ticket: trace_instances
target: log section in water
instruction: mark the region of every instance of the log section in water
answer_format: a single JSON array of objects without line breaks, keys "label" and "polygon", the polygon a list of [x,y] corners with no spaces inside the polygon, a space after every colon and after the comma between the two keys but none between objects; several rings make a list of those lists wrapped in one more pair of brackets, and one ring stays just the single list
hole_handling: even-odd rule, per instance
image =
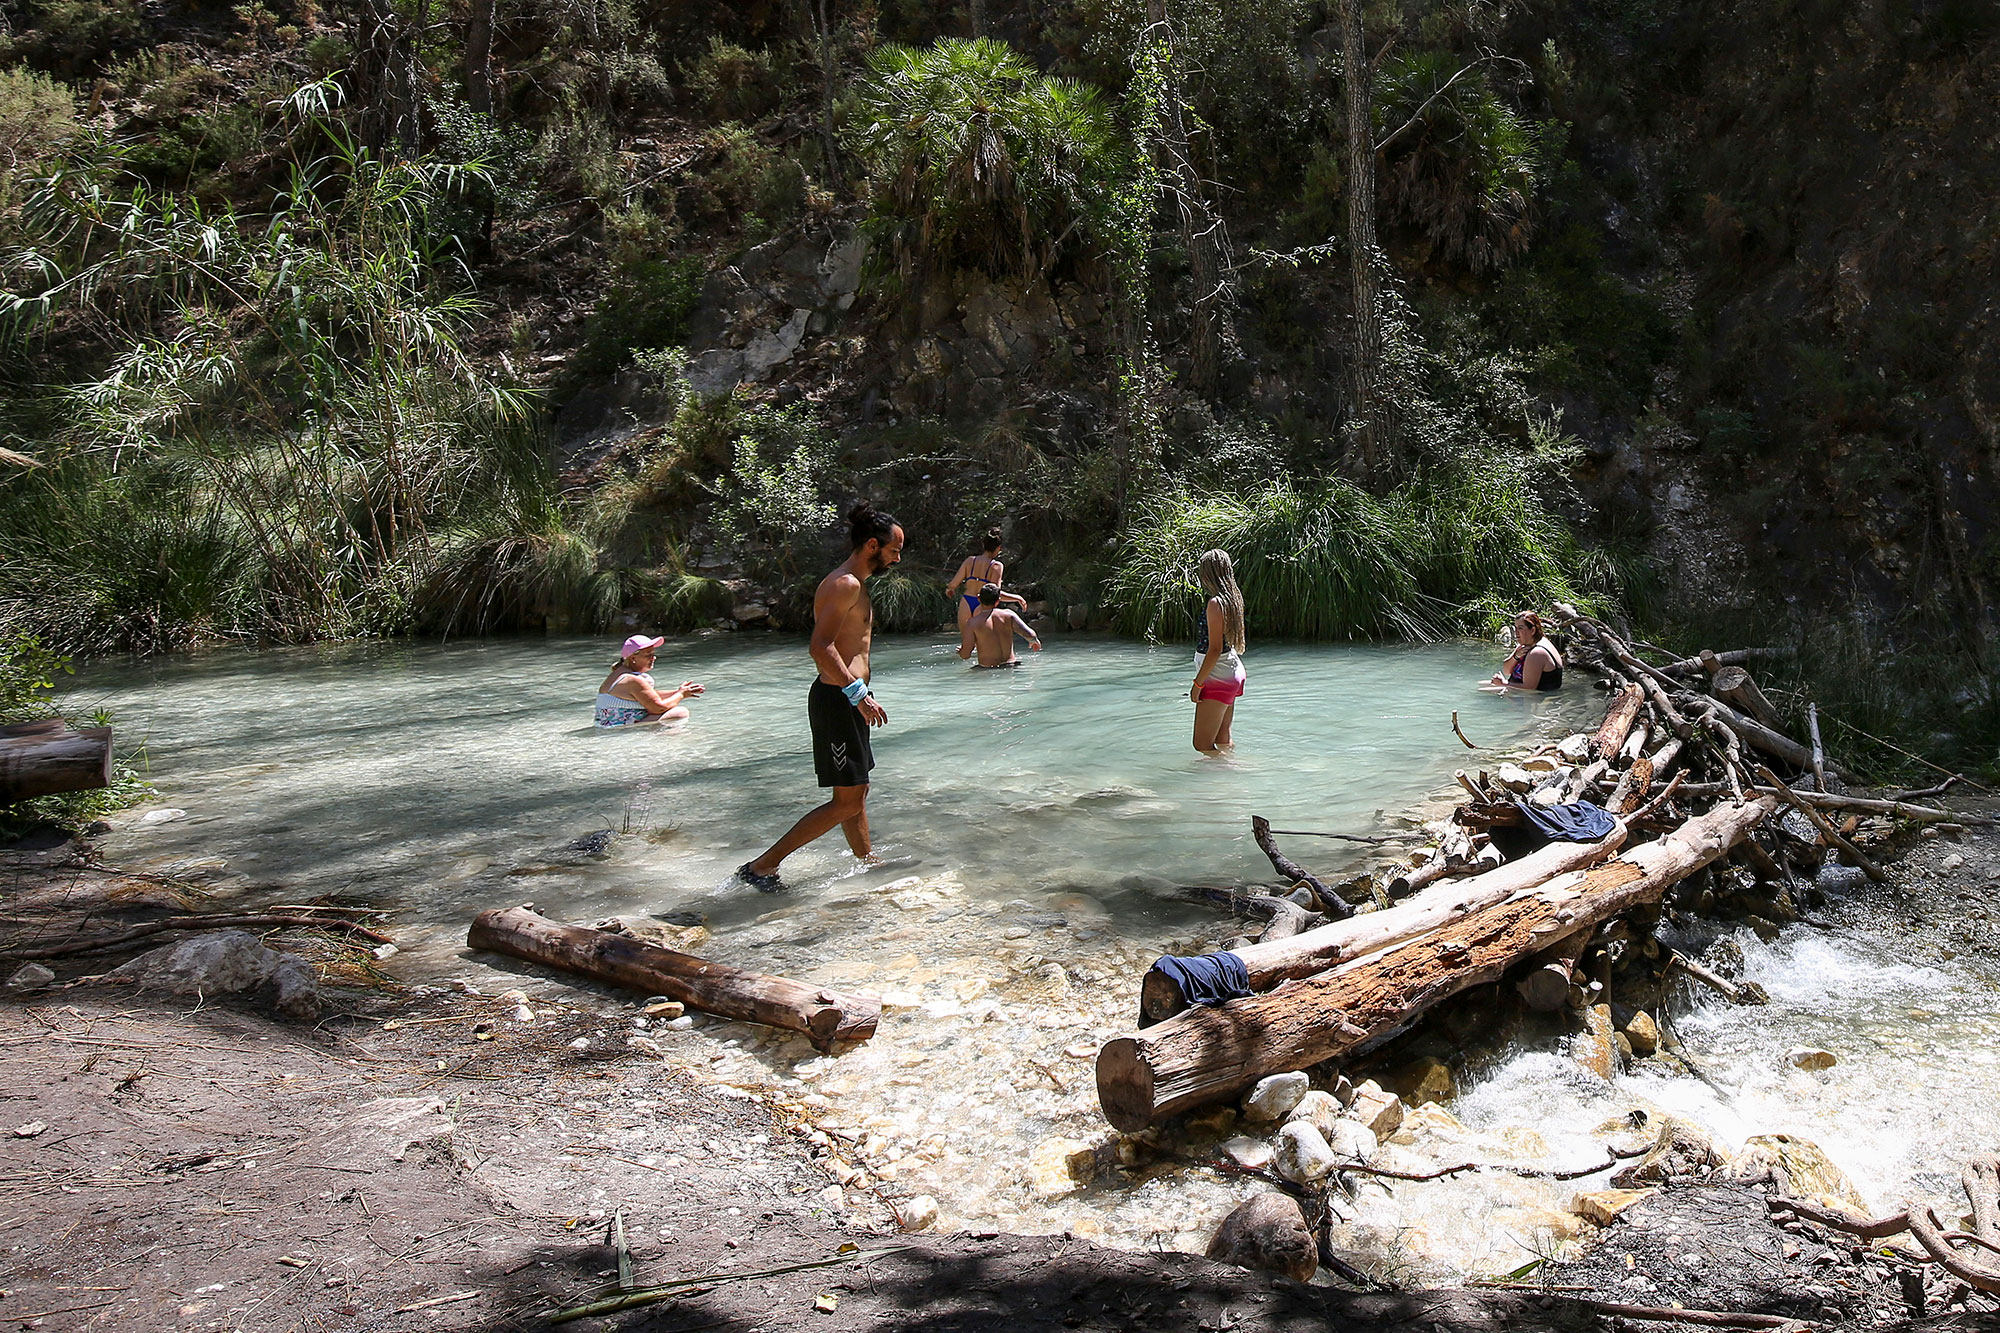
[{"label": "log section in water", "polygon": [[[1622,822],[1605,839],[1590,843],[1556,843],[1446,889],[1434,889],[1396,907],[1355,917],[1283,938],[1270,938],[1234,951],[1243,960],[1252,991],[1266,990],[1286,980],[1304,977],[1433,931],[1560,874],[1597,864],[1616,854],[1628,835]],[[1190,1007],[1178,984],[1163,972],[1149,970],[1142,982],[1141,1013],[1149,1023],[1165,1019]]]},{"label": "log section in water", "polygon": [[525,907],[487,910],[476,917],[467,937],[468,947],[495,951],[569,970],[644,993],[663,995],[704,1012],[806,1033],[823,1052],[835,1043],[866,1040],[874,1034],[880,1019],[880,1001],[709,961],[610,932],[554,922]]},{"label": "log section in water", "polygon": [[59,718],[0,727],[0,804],[63,792],[98,789],[111,785],[112,735],[109,726],[74,730]]},{"label": "log section in water", "polygon": [[1560,875],[1428,934],[1276,989],[1215,1007],[1195,1007],[1140,1033],[1113,1039],[1101,1049],[1096,1067],[1100,1105],[1110,1124],[1133,1133],[1175,1114],[1234,1095],[1259,1078],[1345,1056],[1399,1031],[1435,1004],[1474,985],[1497,980],[1513,966],[1551,947],[1559,940],[1659,897],[1673,884],[1725,854],[1776,807],[1769,797],[1725,806],[1688,821],[1672,833],[1591,869]]}]

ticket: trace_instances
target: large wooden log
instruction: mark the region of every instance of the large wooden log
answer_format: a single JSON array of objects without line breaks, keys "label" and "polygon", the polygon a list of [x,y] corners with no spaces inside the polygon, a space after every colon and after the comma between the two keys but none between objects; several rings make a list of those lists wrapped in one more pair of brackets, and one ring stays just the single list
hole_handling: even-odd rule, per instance
[{"label": "large wooden log", "polygon": [[59,718],[0,727],[0,804],[65,792],[100,789],[110,785],[112,776],[112,733],[109,727],[72,729]]},{"label": "large wooden log", "polygon": [[[1590,843],[1553,843],[1526,856],[1445,888],[1428,892],[1392,908],[1358,916],[1283,938],[1270,938],[1234,951],[1243,960],[1252,991],[1262,991],[1294,978],[1305,977],[1436,930],[1564,873],[1595,865],[1615,855],[1629,834],[1621,822],[1605,839]],[[1162,972],[1150,969],[1141,984],[1141,1015],[1146,1023],[1158,1022],[1190,1007],[1177,982]]]},{"label": "large wooden log", "polygon": [[[1710,704],[1722,720],[1734,730],[1744,743],[1801,771],[1809,771],[1813,766],[1813,755],[1811,749],[1719,700],[1710,700]],[[1831,760],[1823,760],[1824,771],[1837,777],[1846,778],[1847,772]]]},{"label": "large wooden log", "polygon": [[1739,666],[1726,666],[1717,671],[1710,682],[1710,694],[1770,727],[1777,727],[1781,720],[1777,711],[1768,701],[1747,670]]},{"label": "large wooden log", "polygon": [[1635,684],[1626,687],[1610,704],[1603,723],[1594,737],[1594,749],[1599,758],[1607,761],[1619,752],[1638,718],[1645,702],[1645,691]]},{"label": "large wooden log", "polygon": [[1113,1039],[1101,1049],[1096,1067],[1100,1106],[1114,1128],[1133,1133],[1180,1112],[1233,1096],[1258,1078],[1348,1056],[1400,1033],[1433,1005],[1472,986],[1497,980],[1511,967],[1567,937],[1657,898],[1682,878],[1725,854],[1775,808],[1766,797],[1740,806],[1721,806],[1661,838],[1588,870],[1569,872],[1424,935],[1267,992],[1213,1007],[1195,1007],[1144,1031]]},{"label": "large wooden log", "polygon": [[880,1001],[705,960],[619,934],[555,922],[524,906],[480,912],[468,932],[467,946],[507,954],[575,972],[641,992],[663,995],[704,1012],[806,1033],[823,1052],[838,1042],[862,1041],[874,1035],[881,1013]]}]

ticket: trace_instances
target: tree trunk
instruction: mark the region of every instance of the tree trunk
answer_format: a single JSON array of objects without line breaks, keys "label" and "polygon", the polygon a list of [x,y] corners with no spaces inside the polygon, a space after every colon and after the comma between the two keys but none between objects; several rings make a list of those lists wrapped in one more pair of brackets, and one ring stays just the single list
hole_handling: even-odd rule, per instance
[{"label": "tree trunk", "polygon": [[[1539,885],[1558,875],[1583,869],[1611,858],[1624,843],[1628,832],[1622,823],[1604,839],[1591,843],[1553,843],[1510,864],[1487,871],[1465,882],[1382,911],[1362,915],[1283,938],[1270,938],[1234,951],[1244,961],[1251,989],[1260,992],[1289,979],[1304,977],[1438,930],[1455,920],[1505,901],[1516,892]],[[1176,983],[1159,971],[1149,971],[1142,983],[1142,1012],[1155,1021],[1189,1008]]]},{"label": "tree trunk", "polygon": [[1390,468],[1387,416],[1380,389],[1383,344],[1372,115],[1372,68],[1366,56],[1361,0],[1341,0],[1346,145],[1348,240],[1354,335],[1349,374],[1357,441],[1364,477],[1373,484]]},{"label": "tree trunk", "polygon": [[112,732],[108,726],[73,730],[61,718],[0,727],[0,804],[65,792],[100,789],[110,786],[112,774]]},{"label": "tree trunk", "polygon": [[472,0],[464,37],[464,79],[468,106],[473,112],[490,115],[492,108],[492,81],[491,58],[495,0]]},{"label": "tree trunk", "polygon": [[[816,0],[816,23],[822,79],[821,136],[828,184],[837,190],[842,185],[843,175],[834,121],[836,94],[836,67],[826,0]],[[982,35],[984,25],[983,6],[974,4],[974,37]]]},{"label": "tree trunk", "polygon": [[468,933],[467,946],[507,954],[575,972],[633,990],[665,996],[712,1014],[806,1033],[822,1052],[839,1042],[860,1042],[874,1035],[882,1010],[877,998],[848,995],[796,981],[764,975],[656,946],[619,934],[554,922],[525,907],[480,912]]},{"label": "tree trunk", "polygon": [[1167,159],[1162,177],[1190,265],[1191,300],[1190,343],[1193,388],[1204,394],[1212,393],[1219,382],[1221,369],[1232,348],[1234,291],[1229,271],[1227,233],[1222,219],[1208,199],[1186,127],[1180,43],[1168,18],[1166,0],[1147,0],[1151,27],[1165,39],[1168,56],[1161,104],[1160,146]]},{"label": "tree trunk", "polygon": [[1214,1007],[1196,1007],[1142,1032],[1114,1039],[1102,1048],[1096,1066],[1100,1105],[1114,1128],[1132,1133],[1178,1113],[1229,1097],[1264,1076],[1355,1054],[1405,1029],[1433,1005],[1477,984],[1498,980],[1512,967],[1567,937],[1657,898],[1687,875],[1721,857],[1770,813],[1776,803],[1767,798],[1736,806],[1723,806],[1689,821],[1669,835],[1586,871],[1571,873],[1408,942],[1271,991]]}]

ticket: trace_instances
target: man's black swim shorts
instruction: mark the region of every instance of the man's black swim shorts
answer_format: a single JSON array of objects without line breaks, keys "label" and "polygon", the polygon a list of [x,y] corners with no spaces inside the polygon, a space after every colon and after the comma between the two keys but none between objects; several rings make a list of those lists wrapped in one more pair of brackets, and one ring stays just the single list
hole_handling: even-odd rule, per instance
[{"label": "man's black swim shorts", "polygon": [[874,764],[868,726],[859,708],[849,703],[841,690],[816,679],[809,689],[808,712],[818,786],[841,787],[867,785]]}]

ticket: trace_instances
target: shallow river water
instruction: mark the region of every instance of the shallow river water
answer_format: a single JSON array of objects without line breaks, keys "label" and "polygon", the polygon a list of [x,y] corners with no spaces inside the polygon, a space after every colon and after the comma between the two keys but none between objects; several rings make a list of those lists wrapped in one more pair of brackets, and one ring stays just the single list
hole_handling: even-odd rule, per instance
[{"label": "shallow river water", "polygon": [[[785,895],[750,893],[729,874],[816,802],[801,697],[812,672],[800,640],[718,636],[669,642],[654,673],[662,687],[692,677],[709,686],[688,724],[596,732],[587,705],[610,656],[596,640],[377,645],[214,655],[86,676],[78,692],[117,711],[121,737],[143,733],[168,819],[143,813],[112,841],[112,860],[158,866],[206,864],[249,896],[337,893],[396,908],[399,973],[412,981],[464,977],[489,990],[520,982],[463,950],[464,927],[479,909],[523,901],[573,922],[617,915],[704,927],[686,943],[725,961],[883,996],[886,1014],[877,1038],[834,1059],[770,1030],[735,1023],[651,1036],[708,1057],[720,1079],[787,1090],[888,1196],[935,1195],[948,1224],[1085,1234],[1116,1244],[1199,1250],[1222,1213],[1257,1186],[1192,1169],[1107,1172],[1088,1189],[1056,1194],[1027,1164],[1053,1138],[1106,1143],[1090,1069],[1097,1045],[1129,1027],[1140,975],[1158,953],[1212,946],[1231,926],[1174,896],[1175,885],[1267,882],[1271,872],[1247,836],[1252,812],[1282,828],[1385,834],[1436,801],[1467,754],[1449,729],[1452,711],[1480,745],[1508,753],[1595,721],[1602,705],[1580,687],[1554,697],[1494,697],[1475,690],[1495,654],[1482,646],[1257,646],[1232,759],[1203,759],[1189,748],[1188,652],[1093,638],[1060,639],[1017,672],[969,673],[947,643],[894,639],[877,646],[876,690],[888,708],[869,809],[882,866],[859,868],[835,834],[791,858]],[[1733,1148],[1748,1134],[1789,1130],[1817,1140],[1876,1202],[1950,1180],[1973,1147],[2000,1145],[1997,974],[1968,958],[1925,964],[1886,917],[1835,905],[1836,930],[1795,929],[1770,947],[1745,935],[1748,971],[1773,993],[1769,1010],[1703,1007],[1681,1019],[1682,1034],[1720,1091],[1693,1080],[1592,1080],[1555,1045],[1482,1054],[1454,1111],[1469,1129],[1465,1143],[1412,1145],[1410,1153],[1561,1168],[1603,1159],[1591,1127],[1640,1100],[1697,1119]],[[1559,1205],[1591,1184],[1487,1175],[1363,1190],[1340,1237],[1358,1256],[1439,1276],[1513,1270],[1562,1239]],[[1366,865],[1367,847],[1294,837],[1286,847],[1324,873]],[[1781,1053],[1801,1041],[1840,1050],[1843,1063],[1820,1076],[1786,1070]],[[601,858],[549,853],[571,839],[604,828],[619,833]]]}]

